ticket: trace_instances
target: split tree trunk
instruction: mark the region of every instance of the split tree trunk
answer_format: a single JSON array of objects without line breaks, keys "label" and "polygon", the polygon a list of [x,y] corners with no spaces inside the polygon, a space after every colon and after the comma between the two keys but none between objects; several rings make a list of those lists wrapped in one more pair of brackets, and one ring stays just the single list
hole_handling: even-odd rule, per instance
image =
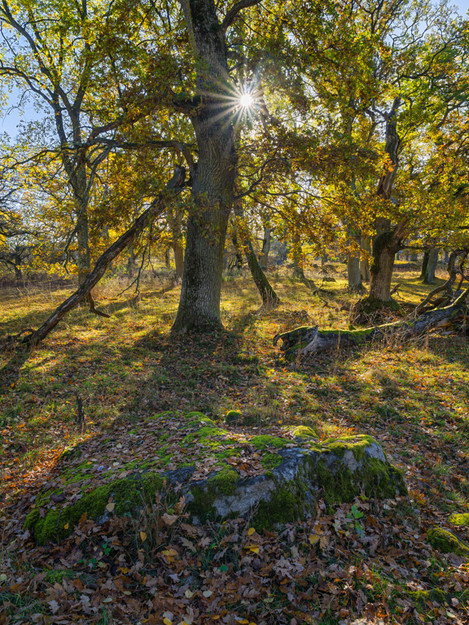
[{"label": "split tree trunk", "polygon": [[[373,259],[371,270],[371,275],[369,296],[364,301],[363,309],[366,311],[367,302],[374,306],[377,302],[383,305],[391,303],[391,284],[395,255],[401,248],[405,232],[406,221],[402,220],[397,228],[392,230],[390,220],[386,219],[379,219],[377,225],[377,234],[373,241],[372,251]],[[396,126],[396,117],[400,102],[400,98],[395,98],[391,110],[387,115],[386,126],[386,141],[385,148],[390,161],[390,166],[380,179],[377,190],[377,195],[387,200],[391,199],[391,193],[399,162],[398,156],[400,141]]]}]

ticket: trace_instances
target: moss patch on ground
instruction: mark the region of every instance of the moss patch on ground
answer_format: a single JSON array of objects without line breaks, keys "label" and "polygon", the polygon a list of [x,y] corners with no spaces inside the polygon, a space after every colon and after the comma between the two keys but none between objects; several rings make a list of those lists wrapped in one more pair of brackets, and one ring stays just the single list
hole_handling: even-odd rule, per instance
[{"label": "moss patch on ground", "polygon": [[469,526],[469,513],[455,513],[450,516],[449,520],[453,525],[460,526]]},{"label": "moss patch on ground", "polygon": [[433,527],[427,531],[427,540],[434,548],[443,553],[454,553],[461,556],[469,558],[469,548],[453,534],[447,530],[439,527]]}]

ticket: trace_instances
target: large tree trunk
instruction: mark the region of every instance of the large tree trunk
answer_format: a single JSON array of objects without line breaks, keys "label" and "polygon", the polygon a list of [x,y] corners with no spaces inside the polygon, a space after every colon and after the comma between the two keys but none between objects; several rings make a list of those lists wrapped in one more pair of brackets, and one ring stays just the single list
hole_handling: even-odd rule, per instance
[{"label": "large tree trunk", "polygon": [[[371,269],[370,289],[368,297],[362,300],[356,311],[366,314],[379,307],[385,307],[392,303],[391,292],[391,284],[395,255],[401,248],[406,232],[407,221],[403,219],[396,228],[392,228],[390,220],[386,218],[379,218],[376,223],[377,234],[374,239],[372,248],[373,262]],[[398,156],[400,141],[396,126],[396,117],[400,102],[400,98],[395,98],[391,109],[386,118],[386,140],[385,149],[390,161],[389,166],[379,180],[377,194],[387,200],[391,200],[391,193],[399,162]]]},{"label": "large tree trunk", "polygon": [[428,311],[415,319],[396,322],[372,327],[364,330],[344,331],[319,331],[317,327],[301,327],[274,337],[274,346],[280,338],[282,342],[282,350],[288,360],[294,360],[299,357],[308,357],[320,352],[334,351],[343,346],[358,346],[373,340],[384,340],[393,335],[398,335],[402,341],[423,335],[433,328],[442,327],[452,323],[455,319],[460,317],[462,322],[464,316],[468,314],[468,308],[469,288],[457,298],[454,303],[444,308]]},{"label": "large tree trunk", "polygon": [[396,251],[402,248],[403,236],[406,226],[407,221],[403,221],[395,230],[383,232],[374,239],[372,252],[373,260],[371,268],[371,277],[369,297],[370,301],[374,300],[385,304],[392,301],[391,294],[391,284]]},{"label": "large tree trunk", "polygon": [[[396,236],[396,231],[391,228],[390,220],[380,219],[377,223],[377,234],[373,241],[372,249],[373,261],[371,269],[369,299],[385,303],[391,302],[391,282],[395,255],[400,248],[402,233]],[[400,141],[396,127],[396,117],[400,102],[400,98],[395,98],[391,110],[387,115],[386,126],[386,140],[385,149],[390,161],[390,166],[381,177],[377,189],[377,194],[387,200],[391,199],[391,193],[399,162],[398,155]]]},{"label": "large tree trunk", "polygon": [[230,94],[231,80],[228,73],[227,54],[223,31],[219,24],[213,0],[181,0],[189,36],[197,64],[196,94],[189,118],[195,131],[199,158],[197,166],[192,173],[193,183],[192,188],[193,204],[189,211],[183,278],[179,306],[172,332],[208,331],[221,328],[220,304],[224,246],[229,216],[233,201],[237,164],[233,129],[230,117],[231,113],[226,106],[226,97]]}]

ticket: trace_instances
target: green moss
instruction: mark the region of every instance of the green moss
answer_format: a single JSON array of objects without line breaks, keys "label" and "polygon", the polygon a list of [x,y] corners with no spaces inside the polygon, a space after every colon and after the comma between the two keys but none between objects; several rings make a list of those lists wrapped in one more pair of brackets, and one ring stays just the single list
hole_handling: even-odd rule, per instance
[{"label": "green moss", "polygon": [[453,525],[460,526],[469,526],[469,513],[455,513],[450,516],[449,520]]},{"label": "green moss", "polygon": [[281,448],[288,444],[288,440],[268,435],[259,435],[254,437],[250,440],[250,444],[261,450],[265,449],[270,446],[277,448]]},{"label": "green moss", "polygon": [[196,431],[186,435],[183,440],[183,444],[188,444],[196,439],[200,439],[206,445],[206,441],[201,439],[210,439],[210,437],[219,436],[227,436],[228,432],[223,429],[211,426],[204,426]]},{"label": "green moss", "polygon": [[187,421],[187,426],[203,425],[207,425],[216,426],[215,422],[211,419],[202,413],[197,411],[186,413],[185,417]]},{"label": "green moss", "polygon": [[218,459],[222,459],[230,457],[238,457],[241,455],[239,450],[235,450],[234,448],[230,447],[226,449],[225,449],[220,452],[215,452],[214,454]]},{"label": "green moss", "polygon": [[68,506],[51,508],[42,519],[40,515],[38,506],[27,516],[24,527],[32,532],[37,543],[44,544],[51,540],[59,540],[67,536],[85,513],[87,517],[96,520],[103,516],[107,505],[110,499],[115,503],[114,513],[120,516],[132,512],[142,506],[144,502],[152,499],[163,484],[164,480],[160,475],[149,473],[139,477],[132,476],[101,486],[86,494],[78,501]]},{"label": "green moss", "polygon": [[322,490],[322,496],[330,506],[340,503],[351,501],[363,492],[369,498],[375,497],[380,499],[393,498],[398,494],[403,495],[407,494],[407,489],[401,472],[393,466],[374,458],[367,457],[363,459],[360,467],[352,473],[347,467],[339,467],[334,471],[328,466],[324,460],[320,460],[315,468],[318,485]]},{"label": "green moss", "polygon": [[428,530],[427,535],[427,540],[434,548],[443,553],[454,553],[461,556],[469,557],[469,548],[462,543],[458,538],[448,531],[438,527],[433,527]]},{"label": "green moss", "polygon": [[237,422],[241,421],[242,417],[242,415],[241,411],[237,410],[230,410],[225,414],[224,419],[227,424],[237,423]]},{"label": "green moss", "polygon": [[228,467],[225,467],[220,471],[208,482],[210,487],[214,486],[217,490],[225,495],[229,496],[235,494],[236,486],[240,478],[239,474],[235,470]]},{"label": "green moss", "polygon": [[82,453],[81,449],[77,446],[65,450],[61,455],[59,459],[59,462],[63,461],[67,461],[72,459],[74,458],[78,458]]},{"label": "green moss", "polygon": [[50,584],[61,583],[65,578],[69,579],[75,577],[74,571],[68,570],[49,570],[46,575],[44,581]]},{"label": "green moss", "polygon": [[358,435],[354,436],[345,436],[338,439],[327,439],[321,442],[330,451],[331,451],[341,458],[344,456],[345,452],[349,450],[353,453],[354,457],[357,461],[361,461],[364,457],[366,448],[377,441],[372,437],[365,435]]},{"label": "green moss", "polygon": [[62,472],[61,476],[63,480],[64,484],[68,484],[86,481],[94,477],[87,472],[94,466],[94,463],[90,461],[86,461],[75,467],[69,467]]},{"label": "green moss", "polygon": [[317,436],[313,429],[311,427],[303,426],[298,426],[291,429],[291,432],[294,437],[302,439],[317,438]]},{"label": "green moss", "polygon": [[447,603],[447,595],[440,588],[435,588],[430,590],[426,590],[410,591],[409,595],[415,602],[417,606],[422,607],[426,604],[430,602],[436,602],[442,604]]},{"label": "green moss", "polygon": [[190,512],[202,518],[210,517],[215,515],[214,503],[221,495],[226,496],[232,496],[236,491],[236,487],[240,477],[238,473],[232,468],[226,466],[205,483],[200,485],[196,484],[192,485],[191,492],[194,499],[188,506]]},{"label": "green moss", "polygon": [[157,414],[146,417],[146,419],[151,420],[161,420],[159,419],[165,420],[177,416],[175,412],[173,411],[163,411],[165,412],[157,413]]},{"label": "green moss", "polygon": [[258,532],[264,529],[272,529],[277,525],[292,522],[303,518],[303,511],[297,495],[294,491],[286,486],[275,491],[269,501],[263,501],[259,504],[257,512],[253,521],[253,525]]},{"label": "green moss", "polygon": [[270,470],[278,466],[282,463],[282,457],[275,453],[266,452],[262,455],[261,462],[263,469]]}]

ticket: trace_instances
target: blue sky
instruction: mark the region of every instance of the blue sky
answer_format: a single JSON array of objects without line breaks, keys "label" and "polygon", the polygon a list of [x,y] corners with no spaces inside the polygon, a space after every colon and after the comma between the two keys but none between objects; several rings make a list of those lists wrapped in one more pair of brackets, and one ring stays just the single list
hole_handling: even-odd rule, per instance
[{"label": "blue sky", "polygon": [[[34,111],[30,106],[30,110],[23,111],[23,116],[21,117],[17,109],[11,107],[3,118],[0,117],[0,132],[6,132],[13,137],[17,134],[17,126],[20,120],[28,121],[31,120],[38,119],[38,115]],[[450,4],[458,8],[460,14],[465,16],[469,10],[469,0],[450,0]],[[16,99],[13,95],[11,99],[11,104],[14,105]]]}]

